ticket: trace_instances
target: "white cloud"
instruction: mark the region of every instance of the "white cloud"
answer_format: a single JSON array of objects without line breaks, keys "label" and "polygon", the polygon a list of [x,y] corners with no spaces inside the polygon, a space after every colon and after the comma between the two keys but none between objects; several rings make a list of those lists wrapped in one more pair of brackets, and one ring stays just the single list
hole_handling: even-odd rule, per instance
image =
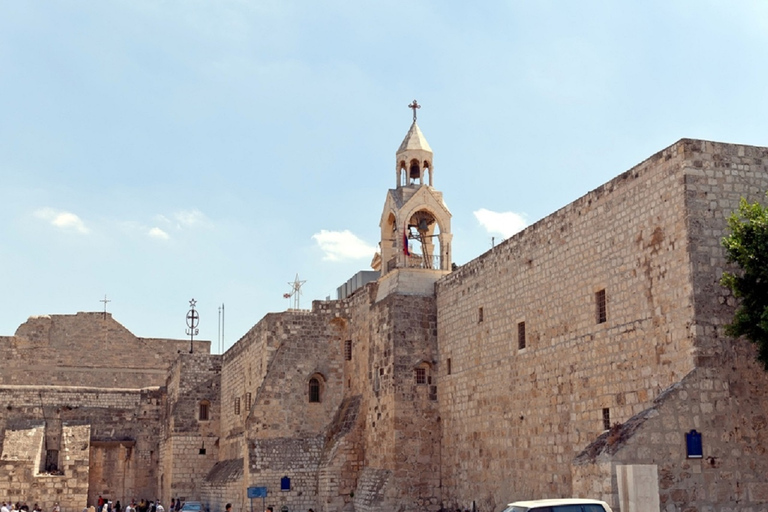
[{"label": "white cloud", "polygon": [[85,225],[81,219],[74,213],[63,211],[58,211],[51,208],[43,208],[34,212],[35,216],[43,220],[47,221],[52,225],[64,231],[74,231],[83,234],[89,233],[89,229]]},{"label": "white cloud", "polygon": [[174,213],[173,217],[177,222],[179,227],[183,227],[206,226],[210,224],[209,220],[203,213],[198,210],[181,210]]},{"label": "white cloud", "polygon": [[157,239],[165,240],[169,239],[169,235],[164,231],[161,229],[157,227],[153,227],[147,233],[149,237]]},{"label": "white cloud", "polygon": [[329,261],[337,261],[355,259],[372,258],[376,250],[374,246],[369,245],[348,230],[340,231],[332,231],[322,230],[312,236],[324,254],[323,259]]},{"label": "white cloud", "polygon": [[495,234],[499,234],[505,238],[508,238],[525,228],[528,225],[524,214],[520,214],[513,212],[495,212],[482,208],[473,213],[480,224],[485,228],[488,233]]}]

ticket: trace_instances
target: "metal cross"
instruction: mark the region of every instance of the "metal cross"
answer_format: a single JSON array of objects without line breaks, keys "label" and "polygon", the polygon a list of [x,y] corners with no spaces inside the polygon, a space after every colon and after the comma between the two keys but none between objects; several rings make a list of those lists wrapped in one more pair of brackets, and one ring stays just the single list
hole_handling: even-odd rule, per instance
[{"label": "metal cross", "polygon": [[189,301],[190,309],[186,316],[186,321],[188,328],[185,332],[190,336],[190,353],[193,353],[193,341],[195,335],[199,334],[199,328],[198,330],[199,320],[199,314],[196,310],[196,302],[197,302],[194,298]]},{"label": "metal cross", "polygon": [[104,303],[104,307],[103,318],[106,319],[107,311],[107,303],[111,302],[112,301],[107,299],[107,295],[105,293],[104,299],[99,301],[100,302]]},{"label": "metal cross", "polygon": [[412,103],[407,106],[413,110],[413,121],[415,122],[417,118],[417,115],[416,110],[421,108],[421,104],[420,106],[415,99],[414,99]]}]

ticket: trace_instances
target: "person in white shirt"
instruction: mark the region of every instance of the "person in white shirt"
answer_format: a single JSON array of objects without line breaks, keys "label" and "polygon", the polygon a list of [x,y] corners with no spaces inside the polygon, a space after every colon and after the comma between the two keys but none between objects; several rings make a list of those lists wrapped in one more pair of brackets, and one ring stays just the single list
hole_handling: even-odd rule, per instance
[{"label": "person in white shirt", "polygon": [[164,507],[162,506],[160,501],[158,500],[156,504],[156,512],[165,512],[164,509]]}]

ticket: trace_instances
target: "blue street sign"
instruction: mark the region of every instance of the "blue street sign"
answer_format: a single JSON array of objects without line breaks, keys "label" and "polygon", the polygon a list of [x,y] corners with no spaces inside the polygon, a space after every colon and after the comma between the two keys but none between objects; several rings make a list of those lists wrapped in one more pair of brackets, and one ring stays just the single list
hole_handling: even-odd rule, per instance
[{"label": "blue street sign", "polygon": [[267,497],[267,487],[247,487],[247,496],[249,499],[258,498],[263,498]]}]

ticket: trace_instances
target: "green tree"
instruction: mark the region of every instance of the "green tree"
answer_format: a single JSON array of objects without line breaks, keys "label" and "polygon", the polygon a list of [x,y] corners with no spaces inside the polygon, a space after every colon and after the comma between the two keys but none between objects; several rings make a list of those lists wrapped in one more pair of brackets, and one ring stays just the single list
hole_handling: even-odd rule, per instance
[{"label": "green tree", "polygon": [[740,270],[736,272],[724,272],[720,283],[731,290],[734,296],[740,300],[732,322],[726,326],[726,333],[735,337],[744,336],[758,347],[758,359],[768,372],[768,208],[757,202],[750,204],[742,197],[738,210],[729,217],[728,222],[730,234],[722,239],[722,244],[726,250],[728,261],[737,264]]}]

